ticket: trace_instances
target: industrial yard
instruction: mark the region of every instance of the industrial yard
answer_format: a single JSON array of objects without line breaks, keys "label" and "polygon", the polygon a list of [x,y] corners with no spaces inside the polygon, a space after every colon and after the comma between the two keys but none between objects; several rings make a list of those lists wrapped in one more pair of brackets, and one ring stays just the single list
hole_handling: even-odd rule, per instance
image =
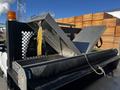
[{"label": "industrial yard", "polygon": [[99,0],[94,0],[90,2],[85,0],[84,1],[74,0],[69,1],[60,0],[56,1],[52,0],[37,1],[37,3],[32,0],[0,0],[0,90],[120,90],[120,10],[119,5],[120,1],[116,1],[116,2],[104,0],[98,1]]}]

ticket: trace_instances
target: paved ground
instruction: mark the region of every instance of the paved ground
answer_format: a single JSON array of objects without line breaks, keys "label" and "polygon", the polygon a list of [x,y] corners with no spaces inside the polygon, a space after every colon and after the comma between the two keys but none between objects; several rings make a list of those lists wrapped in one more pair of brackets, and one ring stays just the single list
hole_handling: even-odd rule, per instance
[{"label": "paved ground", "polygon": [[[114,73],[114,77],[104,77],[98,80],[87,87],[86,88],[85,90],[120,90],[120,64],[119,64],[117,69],[113,72],[116,72]],[[6,81],[2,78],[0,76],[0,90],[7,90],[7,86]]]},{"label": "paved ground", "polygon": [[2,78],[0,76],[0,90],[7,90],[7,86],[6,81]]},{"label": "paved ground", "polygon": [[100,79],[88,86],[85,90],[120,90],[120,62],[118,66],[118,67],[114,72],[114,77],[104,77]]}]

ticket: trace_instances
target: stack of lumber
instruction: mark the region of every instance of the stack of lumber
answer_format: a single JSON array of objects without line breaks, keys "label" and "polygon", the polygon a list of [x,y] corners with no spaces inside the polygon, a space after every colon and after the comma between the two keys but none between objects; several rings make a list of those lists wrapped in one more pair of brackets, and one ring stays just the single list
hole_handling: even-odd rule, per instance
[{"label": "stack of lumber", "polygon": [[116,26],[116,27],[114,39],[114,48],[118,48],[119,50],[120,46],[119,47],[120,43],[120,25]]},{"label": "stack of lumber", "polygon": [[98,13],[92,14],[87,14],[79,16],[77,16],[66,18],[57,19],[56,21],[58,22],[65,23],[75,24],[75,27],[78,28],[82,28],[90,26],[105,25],[106,27],[106,29],[103,35],[102,36],[103,44],[101,48],[104,49],[115,48],[119,48],[120,38],[120,19],[117,18],[112,16],[112,15],[102,12]]},{"label": "stack of lumber", "polygon": [[83,26],[83,22],[82,24],[83,18],[83,16],[76,16],[75,15],[74,20],[75,24],[74,22],[76,28],[82,28]]},{"label": "stack of lumber", "polygon": [[90,14],[85,14],[87,15],[83,15],[83,27],[93,26],[92,25],[92,16],[94,15]]},{"label": "stack of lumber", "polygon": [[[118,48],[118,45],[115,44],[116,40],[118,43],[120,40],[115,39],[116,38],[116,28],[117,26],[120,25],[120,20],[116,18],[113,17],[113,18],[104,19],[103,24],[106,25],[107,28],[108,29],[108,31],[106,30],[106,33],[105,34],[109,34],[109,36],[105,35],[105,36],[107,36],[106,38],[108,38],[110,40],[111,39],[111,42],[108,43],[109,44],[107,47],[104,47],[104,44],[103,44],[103,47],[102,48],[107,49],[107,48]],[[103,38],[103,41],[105,38]],[[107,42],[104,42],[104,43],[107,43]],[[111,33],[110,35],[109,33]],[[103,34],[104,35],[104,34]],[[110,45],[110,46],[109,46]]]}]

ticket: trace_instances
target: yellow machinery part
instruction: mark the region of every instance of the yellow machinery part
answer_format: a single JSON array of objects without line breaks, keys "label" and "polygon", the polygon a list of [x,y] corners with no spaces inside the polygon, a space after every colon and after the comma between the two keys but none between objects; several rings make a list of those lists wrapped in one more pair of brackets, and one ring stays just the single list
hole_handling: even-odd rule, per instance
[{"label": "yellow machinery part", "polygon": [[37,35],[37,56],[43,55],[42,54],[42,27],[39,27],[39,29]]}]

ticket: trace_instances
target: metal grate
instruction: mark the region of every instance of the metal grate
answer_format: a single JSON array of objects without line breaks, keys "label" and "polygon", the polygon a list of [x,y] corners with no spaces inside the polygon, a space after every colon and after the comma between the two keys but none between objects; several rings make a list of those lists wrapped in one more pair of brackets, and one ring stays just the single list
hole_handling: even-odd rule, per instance
[{"label": "metal grate", "polygon": [[21,31],[22,37],[22,59],[25,59],[26,57],[27,50],[30,39],[34,34],[31,30],[31,32],[29,31]]}]

